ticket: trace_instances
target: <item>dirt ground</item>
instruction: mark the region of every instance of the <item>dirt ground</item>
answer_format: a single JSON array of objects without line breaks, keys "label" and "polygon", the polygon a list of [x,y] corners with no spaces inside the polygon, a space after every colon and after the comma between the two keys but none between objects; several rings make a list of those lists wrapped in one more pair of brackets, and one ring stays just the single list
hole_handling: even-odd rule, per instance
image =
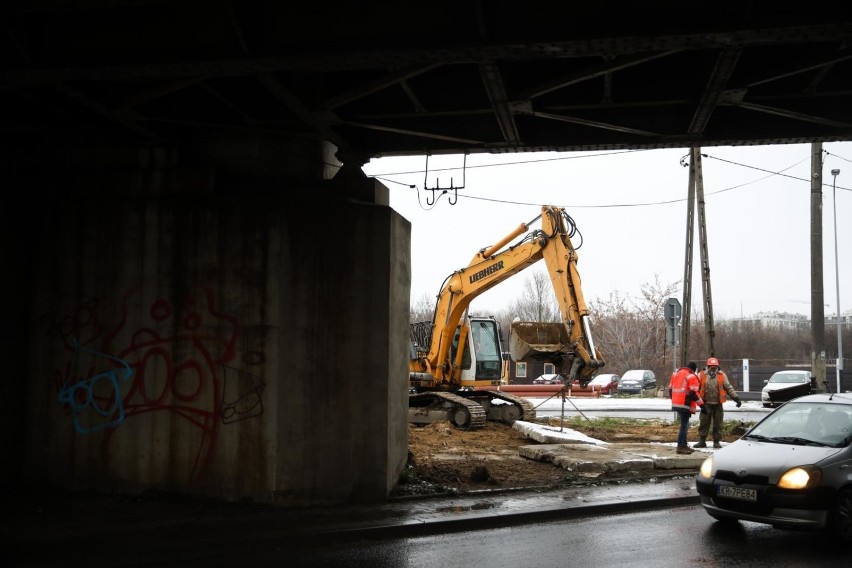
[{"label": "dirt ground", "polygon": [[[489,421],[483,429],[466,431],[455,428],[448,422],[439,422],[429,425],[409,425],[409,467],[403,472],[400,482],[394,492],[397,496],[451,492],[464,493],[489,489],[534,488],[550,488],[594,481],[606,481],[605,477],[584,478],[550,463],[531,460],[518,455],[518,446],[538,444],[506,424]],[[674,422],[628,419],[609,419],[590,422],[571,422],[567,427],[603,441],[612,442],[676,442],[678,425]],[[730,442],[740,437],[745,429],[739,425],[731,424],[722,440]],[[558,425],[558,418],[535,420],[540,423]],[[689,436],[690,443],[697,440],[696,428],[691,426]]]}]

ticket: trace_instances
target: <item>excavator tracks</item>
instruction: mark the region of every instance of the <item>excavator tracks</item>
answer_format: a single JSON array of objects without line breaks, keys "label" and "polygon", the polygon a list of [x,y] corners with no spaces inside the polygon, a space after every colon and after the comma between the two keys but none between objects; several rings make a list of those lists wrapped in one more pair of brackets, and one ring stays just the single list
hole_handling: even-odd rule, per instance
[{"label": "excavator tracks", "polygon": [[484,427],[486,423],[486,412],[482,405],[473,400],[451,393],[435,391],[409,395],[409,422],[424,424],[448,419],[452,424],[461,429],[476,429]]},{"label": "excavator tracks", "polygon": [[533,420],[536,416],[535,408],[529,400],[500,391],[487,391],[491,399],[499,399],[510,403],[515,406],[510,412],[512,414],[502,419],[496,417],[492,418],[490,411],[487,418],[509,422],[513,422],[516,420]]},{"label": "excavator tracks", "polygon": [[[436,391],[409,395],[409,422],[423,424],[444,420],[448,420],[459,429],[475,429],[484,427],[487,420],[511,423],[517,420],[532,420],[537,415],[531,402],[523,398],[499,391],[483,391],[459,391],[458,394]],[[503,402],[495,404],[495,399]]]}]

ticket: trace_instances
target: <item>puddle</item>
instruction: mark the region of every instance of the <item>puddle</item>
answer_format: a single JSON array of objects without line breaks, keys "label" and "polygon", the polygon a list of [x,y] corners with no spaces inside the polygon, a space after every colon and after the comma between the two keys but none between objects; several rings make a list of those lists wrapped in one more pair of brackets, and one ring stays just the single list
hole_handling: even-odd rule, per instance
[{"label": "puddle", "polygon": [[463,506],[450,506],[437,509],[437,512],[442,513],[458,513],[490,509],[497,506],[493,503],[481,502]]}]

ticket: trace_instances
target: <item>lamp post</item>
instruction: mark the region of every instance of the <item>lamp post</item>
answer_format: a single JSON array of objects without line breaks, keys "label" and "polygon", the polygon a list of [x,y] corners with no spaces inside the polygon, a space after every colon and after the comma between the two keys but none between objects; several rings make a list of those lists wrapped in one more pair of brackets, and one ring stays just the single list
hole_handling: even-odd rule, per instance
[{"label": "lamp post", "polygon": [[835,252],[836,278],[836,317],[837,339],[837,352],[836,368],[837,392],[841,392],[841,373],[843,365],[842,340],[841,329],[839,283],[838,241],[837,240],[837,223],[836,178],[840,173],[840,169],[832,169],[831,172],[833,176],[833,203]]}]

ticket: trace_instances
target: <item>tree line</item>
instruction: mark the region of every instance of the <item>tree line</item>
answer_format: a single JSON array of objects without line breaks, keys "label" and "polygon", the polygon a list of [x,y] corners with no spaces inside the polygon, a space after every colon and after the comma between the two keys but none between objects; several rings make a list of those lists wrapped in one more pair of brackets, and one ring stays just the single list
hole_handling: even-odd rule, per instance
[{"label": "tree line", "polygon": [[[630,369],[650,369],[665,382],[675,367],[675,348],[667,344],[664,305],[669,297],[678,297],[680,282],[661,282],[656,275],[654,280],[643,284],[637,297],[614,291],[606,297],[588,301],[595,345],[602,353],[607,366],[601,371],[621,374]],[[734,360],[748,359],[779,367],[795,363],[811,363],[812,342],[810,329],[786,329],[767,327],[755,321],[722,320],[714,322],[715,332],[714,338],[715,356],[723,362]],[[525,280],[522,295],[495,313],[480,315],[493,315],[500,323],[506,340],[515,316],[524,321],[558,322],[562,319],[548,275],[542,270],[532,272]],[[703,315],[692,310],[687,356],[701,367],[710,355],[709,342],[704,326]],[[431,320],[436,299],[425,294],[410,306],[411,322]],[[837,329],[826,325],[825,334],[826,360],[833,362],[837,355]],[[842,331],[843,345],[852,346],[852,330],[847,325]]]}]

